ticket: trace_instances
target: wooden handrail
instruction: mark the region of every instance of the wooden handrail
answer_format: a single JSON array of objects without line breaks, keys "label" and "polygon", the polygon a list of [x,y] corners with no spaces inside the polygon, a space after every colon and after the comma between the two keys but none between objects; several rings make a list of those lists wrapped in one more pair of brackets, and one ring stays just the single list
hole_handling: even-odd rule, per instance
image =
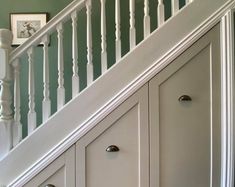
[{"label": "wooden handrail", "polygon": [[17,58],[21,56],[21,54],[22,54],[30,48],[30,47],[38,45],[41,41],[41,40],[45,35],[49,35],[50,34],[55,30],[56,30],[57,25],[60,23],[66,22],[74,11],[78,11],[84,7],[85,7],[85,1],[87,0],[76,0],[71,3],[59,13],[54,17],[43,27],[31,37],[26,41],[10,53],[10,63],[11,63]]}]

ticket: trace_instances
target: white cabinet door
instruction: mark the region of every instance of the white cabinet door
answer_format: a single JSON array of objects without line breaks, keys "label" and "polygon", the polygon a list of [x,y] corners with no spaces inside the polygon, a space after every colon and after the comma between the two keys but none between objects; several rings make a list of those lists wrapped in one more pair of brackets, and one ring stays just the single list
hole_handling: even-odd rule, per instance
[{"label": "white cabinet door", "polygon": [[220,28],[218,25],[204,36],[150,81],[150,115],[151,149],[151,187],[220,187],[220,172],[221,136],[220,113],[220,40],[219,32]]},{"label": "white cabinet door", "polygon": [[58,158],[54,161],[46,168],[23,187],[75,187],[75,146],[73,146],[69,149]]},{"label": "white cabinet door", "polygon": [[[123,103],[90,131],[76,143],[77,174],[76,172],[77,180],[77,186],[80,187],[149,187],[149,158],[148,125],[148,87],[146,85]],[[110,148],[110,145],[114,145],[119,148],[119,152],[107,152],[106,149]]]}]

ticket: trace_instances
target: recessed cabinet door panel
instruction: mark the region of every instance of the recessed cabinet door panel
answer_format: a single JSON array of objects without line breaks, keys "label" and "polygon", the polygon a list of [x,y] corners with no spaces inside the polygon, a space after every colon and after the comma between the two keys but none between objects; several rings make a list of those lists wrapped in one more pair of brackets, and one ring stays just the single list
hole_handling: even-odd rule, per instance
[{"label": "recessed cabinet door panel", "polygon": [[58,187],[75,187],[75,146],[72,146],[71,148],[64,153],[58,158],[54,161],[46,168],[35,177],[29,182],[24,186],[27,187],[47,187],[49,184]]},{"label": "recessed cabinet door panel", "polygon": [[216,187],[220,187],[220,141],[221,137],[220,132],[220,61],[219,34],[219,26],[217,26],[208,33],[181,55],[150,81],[150,109],[151,143],[151,187],[207,187],[211,186]]},{"label": "recessed cabinet door panel", "polygon": [[[148,91],[147,86],[145,86],[132,96],[117,108],[80,140],[77,143],[77,185],[81,187],[147,187],[149,183],[148,172],[149,168],[148,149]],[[115,145],[119,150],[115,150]]]}]

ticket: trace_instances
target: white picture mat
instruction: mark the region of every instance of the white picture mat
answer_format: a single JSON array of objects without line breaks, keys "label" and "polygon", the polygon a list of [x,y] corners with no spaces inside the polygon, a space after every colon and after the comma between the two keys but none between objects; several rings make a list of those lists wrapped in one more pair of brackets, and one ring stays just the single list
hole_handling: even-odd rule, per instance
[{"label": "white picture mat", "polygon": [[[27,32],[31,34],[32,35],[39,29],[44,26],[46,24],[47,20],[47,14],[45,13],[42,14],[11,14],[11,29],[13,33],[13,40],[12,44],[15,45],[19,45],[26,41],[30,36],[28,33],[27,37],[25,34],[25,37],[19,37],[19,34],[16,34],[20,31],[18,31],[19,27],[19,22],[29,23],[38,23],[40,22],[40,27],[40,28],[38,28],[39,26],[38,24],[37,25],[36,29],[31,29],[30,33],[26,28],[25,32]],[[18,22],[18,27],[17,25]]]}]

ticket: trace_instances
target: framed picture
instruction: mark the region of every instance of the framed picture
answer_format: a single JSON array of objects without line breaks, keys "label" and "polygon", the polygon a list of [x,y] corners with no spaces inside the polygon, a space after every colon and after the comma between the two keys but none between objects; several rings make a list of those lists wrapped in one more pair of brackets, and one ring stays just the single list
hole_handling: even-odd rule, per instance
[{"label": "framed picture", "polygon": [[13,34],[13,40],[12,45],[19,45],[26,41],[29,38],[47,23],[48,19],[48,13],[11,13],[10,16],[10,24],[11,30]]}]

